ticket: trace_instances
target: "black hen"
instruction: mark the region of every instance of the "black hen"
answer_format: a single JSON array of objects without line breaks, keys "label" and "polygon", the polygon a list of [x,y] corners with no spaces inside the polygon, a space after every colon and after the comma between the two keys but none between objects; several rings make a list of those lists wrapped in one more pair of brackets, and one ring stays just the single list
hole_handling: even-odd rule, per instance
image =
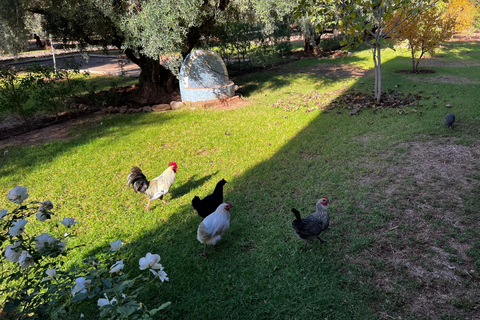
[{"label": "black hen", "polygon": [[450,129],[452,129],[452,125],[454,124],[455,120],[455,115],[452,113],[448,113],[446,116],[445,121],[445,125]]},{"label": "black hen", "polygon": [[329,218],[328,211],[326,207],[328,203],[328,197],[324,197],[316,202],[316,211],[310,215],[302,219],[299,212],[293,208],[291,210],[294,214],[296,218],[292,223],[292,227],[299,238],[304,239],[305,244],[310,243],[316,238],[322,242],[326,242],[319,237],[320,233],[328,228],[329,224]]},{"label": "black hen", "polygon": [[197,195],[192,200],[192,204],[193,208],[197,211],[200,216],[204,218],[211,214],[217,209],[219,205],[223,203],[223,187],[227,182],[222,178],[217,184],[212,194],[207,196],[201,200]]}]

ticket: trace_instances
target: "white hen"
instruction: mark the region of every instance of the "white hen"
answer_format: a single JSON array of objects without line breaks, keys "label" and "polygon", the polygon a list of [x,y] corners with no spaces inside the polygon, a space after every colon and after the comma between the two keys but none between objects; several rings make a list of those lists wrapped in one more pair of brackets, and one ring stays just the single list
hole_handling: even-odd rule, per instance
[{"label": "white hen", "polygon": [[206,256],[206,249],[207,245],[214,245],[222,238],[225,233],[229,228],[230,220],[230,215],[229,211],[233,205],[228,202],[220,204],[216,210],[205,218],[200,224],[197,231],[197,238],[201,243],[205,244],[204,250],[202,255]]}]

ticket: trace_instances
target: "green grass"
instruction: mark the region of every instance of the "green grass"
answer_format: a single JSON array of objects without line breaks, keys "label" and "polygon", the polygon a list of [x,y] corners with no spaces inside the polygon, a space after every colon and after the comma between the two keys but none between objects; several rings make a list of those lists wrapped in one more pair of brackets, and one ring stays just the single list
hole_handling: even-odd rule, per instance
[{"label": "green grass", "polygon": [[[355,65],[361,68],[372,68],[370,51],[358,51],[343,61],[339,59],[306,59],[267,71],[233,79],[238,84],[246,86],[249,106],[231,110],[188,108],[166,113],[107,115],[71,127],[72,140],[53,141],[40,146],[9,146],[7,156],[0,158],[0,193],[4,194],[17,185],[26,186],[33,200],[51,200],[55,205],[54,222],[68,216],[76,218],[78,235],[69,245],[87,244],[70,256],[72,263],[103,250],[112,241],[120,239],[127,244],[120,253],[126,265],[125,271],[133,276],[139,274],[138,260],[148,252],[158,253],[170,279],[168,283],[148,282],[140,300],[151,308],[168,300],[173,303],[161,315],[167,319],[378,319],[386,315],[416,318],[408,306],[411,301],[404,292],[420,294],[423,284],[413,277],[401,266],[392,266],[383,258],[369,256],[370,249],[383,245],[401,250],[401,246],[412,246],[420,252],[410,260],[432,266],[420,253],[434,256],[437,251],[429,250],[414,237],[403,236],[416,230],[413,224],[403,225],[394,229],[399,213],[414,206],[404,200],[418,189],[411,177],[401,183],[397,193],[390,197],[383,192],[395,177],[381,174],[388,168],[405,165],[410,149],[401,143],[431,141],[440,143],[453,138],[458,145],[469,146],[477,144],[480,115],[476,105],[480,95],[477,84],[460,84],[412,81],[412,76],[395,72],[410,67],[408,53],[401,50],[383,52],[384,90],[395,89],[405,93],[436,92],[435,97],[419,100],[422,113],[398,114],[395,110],[365,111],[356,117],[334,111],[324,114],[317,110],[307,113],[270,107],[279,99],[291,99],[289,92],[331,92],[347,86],[369,92],[373,91],[373,78],[335,79],[299,73],[295,71],[322,63]],[[207,259],[198,255],[204,248],[195,238],[200,219],[189,203],[195,195],[204,196],[212,191],[217,181],[226,178],[225,199],[233,204],[230,230],[216,247],[207,249]],[[304,215],[313,212],[315,203],[320,196],[330,197],[331,230],[323,236],[329,242],[325,244],[314,243],[305,253],[301,251],[303,244],[294,234],[290,226],[293,216],[289,211],[294,206]],[[170,160],[178,163],[177,179],[166,199],[168,206],[154,200],[149,213],[144,210],[147,198],[126,187],[126,176],[132,166],[139,166],[151,179],[163,172]],[[480,60],[479,44],[455,44],[441,53],[446,61],[459,59],[459,52],[469,49],[471,53],[461,59]],[[434,67],[436,74],[415,76],[419,78],[433,78],[440,75],[458,75],[477,80],[480,66],[463,68]],[[444,311],[443,318],[461,318],[474,307],[469,295],[450,300],[452,308]],[[469,214],[478,216],[478,206],[468,194],[463,208],[457,208],[460,222]],[[458,125],[454,130],[446,130],[442,123],[448,111],[456,112]],[[467,235],[455,235],[468,242],[478,241],[479,232],[473,226],[464,228]],[[27,227],[36,232],[58,232],[55,227],[30,221]],[[373,277],[392,275],[388,291],[374,282]],[[449,208],[438,191],[431,187],[433,197],[440,209]],[[378,173],[379,180],[371,184],[360,184],[361,178]],[[473,248],[466,252],[478,268],[479,260],[478,250]],[[456,254],[452,263],[460,260],[449,243],[437,242],[438,246]],[[94,300],[91,311],[83,311],[87,318],[95,318],[97,311]],[[0,208],[13,208],[4,196],[0,198]],[[450,224],[431,223],[445,233]],[[448,103],[454,106],[451,110],[443,106]],[[381,238],[378,231],[387,230]]]}]

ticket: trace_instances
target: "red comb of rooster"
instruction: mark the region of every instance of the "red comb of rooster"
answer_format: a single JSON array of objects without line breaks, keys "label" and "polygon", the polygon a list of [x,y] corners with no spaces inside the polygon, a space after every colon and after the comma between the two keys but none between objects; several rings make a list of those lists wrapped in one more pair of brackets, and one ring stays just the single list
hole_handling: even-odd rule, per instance
[{"label": "red comb of rooster", "polygon": [[330,200],[328,198],[324,196],[322,199],[324,199],[328,201]]},{"label": "red comb of rooster", "polygon": [[169,162],[169,166],[172,166],[177,167],[177,164],[175,162],[171,162],[170,164]]}]

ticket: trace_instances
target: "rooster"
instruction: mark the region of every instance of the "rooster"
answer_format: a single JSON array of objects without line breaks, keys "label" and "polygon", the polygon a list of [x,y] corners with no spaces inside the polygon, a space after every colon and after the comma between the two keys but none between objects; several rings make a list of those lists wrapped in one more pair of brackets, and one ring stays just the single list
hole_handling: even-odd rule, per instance
[{"label": "rooster", "polygon": [[145,207],[148,212],[149,210],[150,202],[160,198],[164,204],[168,204],[163,198],[164,195],[167,194],[170,188],[173,184],[175,180],[175,176],[177,169],[177,165],[175,162],[171,162],[166,170],[158,177],[148,181],[143,173],[140,168],[136,167],[132,168],[130,173],[127,178],[127,182],[130,187],[131,184],[135,192],[139,192],[147,195],[149,199],[147,206]]},{"label": "rooster", "polygon": [[205,218],[200,224],[197,231],[197,239],[205,245],[203,253],[200,255],[206,256],[206,251],[207,245],[215,245],[223,236],[229,227],[230,221],[230,215],[229,210],[234,206],[228,202],[220,204],[216,210]]},{"label": "rooster", "polygon": [[307,248],[306,247],[307,243],[310,243],[316,238],[322,242],[327,242],[319,237],[320,233],[328,228],[329,224],[329,217],[327,207],[326,207],[329,201],[327,197],[324,197],[316,202],[316,211],[310,215],[302,219],[299,212],[293,208],[291,210],[294,214],[296,218],[292,223],[292,227],[298,237],[305,241],[305,245],[303,249]]},{"label": "rooster", "polygon": [[197,195],[192,200],[192,206],[198,213],[201,217],[205,218],[217,209],[219,205],[223,203],[223,187],[227,182],[222,178],[217,184],[212,194],[205,197],[201,200]]}]

